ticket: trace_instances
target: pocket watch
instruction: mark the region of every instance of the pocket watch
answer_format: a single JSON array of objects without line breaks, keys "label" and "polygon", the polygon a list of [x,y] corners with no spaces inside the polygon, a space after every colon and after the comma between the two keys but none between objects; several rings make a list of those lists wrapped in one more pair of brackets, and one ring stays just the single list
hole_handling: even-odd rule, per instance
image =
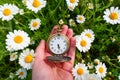
[{"label": "pocket watch", "polygon": [[49,37],[47,43],[47,47],[50,52],[52,55],[53,56],[47,56],[47,59],[51,61],[58,62],[63,62],[71,60],[71,58],[66,56],[64,56],[67,52],[68,51],[70,46],[70,42],[67,36],[63,34],[60,33],[61,31],[60,27],[59,30],[58,28],[56,32],[58,32],[54,34]]}]

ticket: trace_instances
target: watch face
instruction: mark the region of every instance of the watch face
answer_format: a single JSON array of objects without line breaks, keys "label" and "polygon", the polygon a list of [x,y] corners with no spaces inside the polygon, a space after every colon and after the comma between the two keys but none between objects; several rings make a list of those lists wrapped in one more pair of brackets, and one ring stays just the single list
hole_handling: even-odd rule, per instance
[{"label": "watch face", "polygon": [[59,54],[57,55],[65,53],[69,48],[69,41],[67,37],[65,35],[61,34],[56,34],[52,36],[48,39],[48,46],[50,51],[54,54]]}]

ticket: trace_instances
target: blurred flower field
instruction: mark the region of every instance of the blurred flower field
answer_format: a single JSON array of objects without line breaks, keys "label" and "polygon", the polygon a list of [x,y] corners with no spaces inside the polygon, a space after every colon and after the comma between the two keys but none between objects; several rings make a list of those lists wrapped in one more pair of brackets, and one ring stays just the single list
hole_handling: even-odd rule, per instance
[{"label": "blurred flower field", "polygon": [[48,38],[51,30],[55,25],[61,25],[65,24],[69,26],[69,28],[73,29],[74,33],[74,37],[76,38],[76,47],[75,64],[73,69],[72,72],[73,75],[75,80],[120,80],[120,0],[52,0],[54,1],[46,0],[0,0],[0,35],[1,33],[0,40],[0,80],[31,80],[32,74],[32,66],[34,62],[35,54],[35,50],[41,39],[45,39],[47,41]]}]

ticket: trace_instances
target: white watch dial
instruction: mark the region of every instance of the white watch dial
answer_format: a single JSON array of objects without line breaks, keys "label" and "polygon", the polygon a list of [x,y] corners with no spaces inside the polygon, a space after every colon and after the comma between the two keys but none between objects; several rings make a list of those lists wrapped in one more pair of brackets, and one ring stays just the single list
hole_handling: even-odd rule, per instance
[{"label": "white watch dial", "polygon": [[60,35],[56,35],[52,38],[51,39],[49,42],[48,46],[49,44],[49,47],[50,51],[55,54],[61,54],[65,53],[68,48],[68,41],[65,36],[58,34]]}]

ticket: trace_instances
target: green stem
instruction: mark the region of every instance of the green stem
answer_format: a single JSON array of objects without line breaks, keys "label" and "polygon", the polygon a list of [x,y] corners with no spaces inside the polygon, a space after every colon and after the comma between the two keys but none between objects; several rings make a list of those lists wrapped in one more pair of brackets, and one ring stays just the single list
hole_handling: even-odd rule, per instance
[{"label": "green stem", "polygon": [[45,18],[43,14],[41,10],[40,13],[45,20]]},{"label": "green stem", "polygon": [[37,19],[38,17],[33,11],[32,13]]},{"label": "green stem", "polygon": [[26,26],[14,18],[13,20],[18,22],[18,24],[22,25],[24,27]]},{"label": "green stem", "polygon": [[115,65],[116,64],[110,63],[112,62],[106,61],[110,64],[108,65],[111,65],[116,68],[119,69],[120,69],[120,67]]},{"label": "green stem", "polygon": [[12,23],[10,20],[8,23],[9,25],[9,29],[12,31],[13,30]]},{"label": "green stem", "polygon": [[110,61],[117,61],[117,59],[110,59]]},{"label": "green stem", "polygon": [[83,16],[86,12],[87,10],[87,6],[85,9],[82,10],[84,10],[82,14]]},{"label": "green stem", "polygon": [[60,1],[57,6],[53,11],[54,13],[56,11],[60,4],[61,4],[62,0],[60,0]]},{"label": "green stem", "polygon": [[91,57],[89,51],[87,53],[88,60],[91,62]]}]

